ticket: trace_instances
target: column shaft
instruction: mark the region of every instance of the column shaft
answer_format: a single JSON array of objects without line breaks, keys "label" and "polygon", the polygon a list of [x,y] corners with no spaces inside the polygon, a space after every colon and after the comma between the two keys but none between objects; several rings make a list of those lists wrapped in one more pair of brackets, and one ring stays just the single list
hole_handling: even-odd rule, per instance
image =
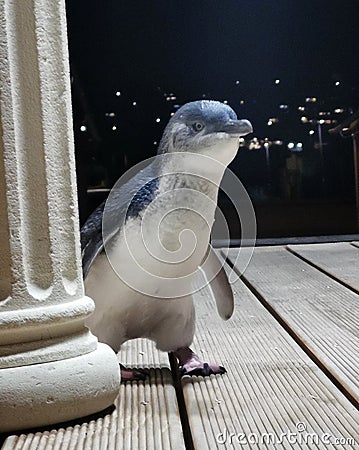
[{"label": "column shaft", "polygon": [[98,411],[112,402],[119,388],[119,372],[116,356],[107,346],[97,344],[97,340],[83,324],[94,307],[93,301],[84,295],[81,266],[73,139],[65,8],[64,0],[0,0],[0,123],[2,128],[0,147],[0,418],[0,431],[41,425],[70,419]]}]

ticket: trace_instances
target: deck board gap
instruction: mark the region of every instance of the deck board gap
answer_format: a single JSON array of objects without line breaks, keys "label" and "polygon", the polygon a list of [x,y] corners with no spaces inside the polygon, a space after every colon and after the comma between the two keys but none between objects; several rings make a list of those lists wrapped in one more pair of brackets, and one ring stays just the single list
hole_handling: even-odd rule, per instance
[{"label": "deck board gap", "polygon": [[173,353],[168,353],[169,362],[171,370],[177,401],[179,411],[183,434],[184,442],[186,450],[195,450],[193,439],[188,416],[187,408],[184,397],[182,387],[181,380],[178,374],[178,365],[175,357]]}]

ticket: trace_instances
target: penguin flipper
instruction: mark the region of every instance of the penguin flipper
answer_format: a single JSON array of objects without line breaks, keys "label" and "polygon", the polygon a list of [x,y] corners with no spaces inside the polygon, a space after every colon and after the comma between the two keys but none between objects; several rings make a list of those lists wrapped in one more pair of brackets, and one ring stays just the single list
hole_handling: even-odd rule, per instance
[{"label": "penguin flipper", "polygon": [[83,275],[85,278],[91,265],[94,260],[103,247],[102,230],[102,223],[103,213],[105,205],[105,201],[101,203],[89,217],[86,222],[81,229],[80,235],[81,239],[82,261],[83,271]]},{"label": "penguin flipper", "polygon": [[206,255],[200,268],[209,284],[214,298],[216,302],[217,310],[220,316],[223,320],[227,320],[232,316],[234,309],[234,298],[232,289],[225,270],[221,261],[210,244],[209,245]]},{"label": "penguin flipper", "polygon": [[[153,191],[157,189],[158,179],[155,165],[152,163],[134,175],[132,178],[117,185],[115,190],[113,190],[111,196],[100,204],[89,217],[81,229],[81,240],[83,275],[85,279],[90,267],[98,255],[110,239],[115,236],[127,215],[131,216],[135,215],[140,208],[138,204],[142,207],[150,202]],[[102,231],[103,219],[105,208],[106,207],[106,230],[105,243]]]}]

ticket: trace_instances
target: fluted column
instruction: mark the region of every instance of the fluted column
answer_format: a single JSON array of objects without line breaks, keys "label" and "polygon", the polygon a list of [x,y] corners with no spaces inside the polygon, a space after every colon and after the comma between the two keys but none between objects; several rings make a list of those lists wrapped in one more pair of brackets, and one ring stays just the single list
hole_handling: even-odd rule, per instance
[{"label": "fluted column", "polygon": [[0,431],[18,429],[60,422],[99,411],[112,403],[119,389],[119,372],[116,356],[107,346],[100,344],[84,325],[84,321],[94,309],[93,301],[84,295],[81,267],[75,173],[65,9],[64,0],[0,0],[0,243]]}]

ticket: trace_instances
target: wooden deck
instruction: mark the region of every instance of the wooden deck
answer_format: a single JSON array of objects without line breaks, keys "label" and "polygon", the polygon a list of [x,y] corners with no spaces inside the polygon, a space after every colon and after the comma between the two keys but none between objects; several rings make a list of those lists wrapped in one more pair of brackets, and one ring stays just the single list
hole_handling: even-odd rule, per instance
[{"label": "wooden deck", "polygon": [[[193,348],[202,358],[221,363],[228,371],[222,376],[177,378],[167,355],[157,351],[149,340],[137,340],[126,343],[118,356],[125,365],[148,368],[149,378],[145,381],[123,384],[115,407],[96,416],[61,425],[31,432],[12,434],[4,439],[2,449],[10,450],[61,449],[162,449],[166,450],[197,449],[343,449],[359,448],[359,243],[314,244],[262,247],[257,248],[246,271],[234,285],[236,307],[234,317],[225,323],[217,316],[214,305],[205,289],[196,294],[197,332]],[[227,270],[234,266],[238,250],[231,248],[227,262]]]}]

